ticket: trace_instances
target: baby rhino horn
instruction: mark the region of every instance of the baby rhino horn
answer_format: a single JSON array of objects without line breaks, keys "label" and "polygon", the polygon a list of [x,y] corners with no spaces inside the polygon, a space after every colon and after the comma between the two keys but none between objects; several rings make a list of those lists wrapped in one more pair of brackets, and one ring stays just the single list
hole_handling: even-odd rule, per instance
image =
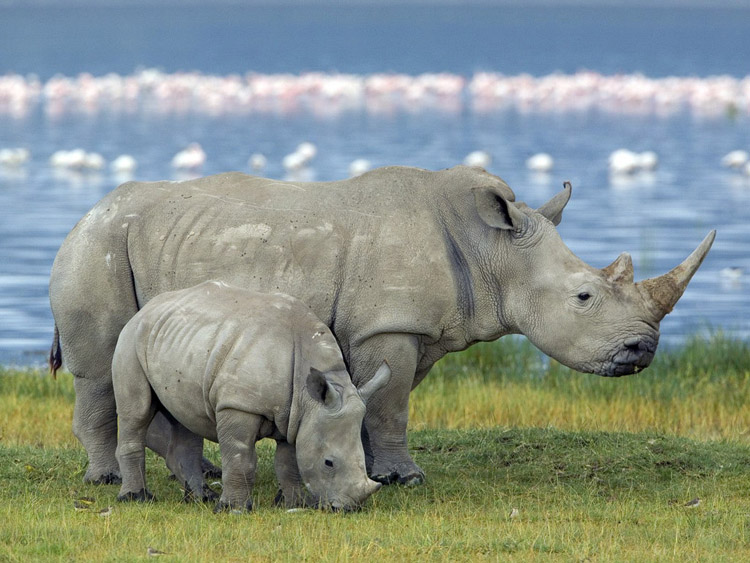
[{"label": "baby rhino horn", "polygon": [[615,261],[608,266],[602,269],[602,271],[610,282],[615,283],[633,283],[634,277],[634,273],[631,256],[626,252],[622,252]]},{"label": "baby rhino horn", "polygon": [[390,379],[391,374],[391,370],[387,362],[385,360],[378,369],[372,379],[363,385],[358,390],[361,398],[365,404],[366,404],[374,392],[375,392],[387,384]]},{"label": "baby rhino horn", "polygon": [[666,274],[638,282],[636,285],[648,304],[657,322],[670,312],[685,290],[689,282],[709,251],[714,240],[716,231],[712,230],[695,250],[679,265]]}]

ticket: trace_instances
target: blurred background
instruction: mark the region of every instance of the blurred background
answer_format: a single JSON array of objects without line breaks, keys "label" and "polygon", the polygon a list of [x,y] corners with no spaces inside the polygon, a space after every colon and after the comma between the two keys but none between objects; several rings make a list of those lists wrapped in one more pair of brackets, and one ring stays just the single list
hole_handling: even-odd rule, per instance
[{"label": "blurred background", "polygon": [[748,0],[618,2],[614,1],[445,2],[289,1],[273,2],[92,0],[26,1],[0,0],[0,364],[41,365],[53,336],[47,286],[52,261],[63,238],[96,201],[124,180],[182,179],[232,170],[301,181],[343,179],[378,166],[398,164],[437,170],[465,162],[480,165],[507,180],[519,199],[537,207],[571,180],[574,194],[558,230],[573,252],[594,267],[604,267],[623,251],[632,253],[638,279],[661,274],[682,261],[713,227],[719,231],[713,248],[674,312],[662,321],[663,340],[669,346],[697,333],[719,331],[746,341],[750,336],[750,9]]}]

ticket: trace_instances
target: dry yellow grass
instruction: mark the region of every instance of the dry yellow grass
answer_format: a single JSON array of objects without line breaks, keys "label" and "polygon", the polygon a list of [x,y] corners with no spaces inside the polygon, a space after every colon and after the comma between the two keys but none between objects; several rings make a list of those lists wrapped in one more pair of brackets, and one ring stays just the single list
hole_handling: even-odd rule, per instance
[{"label": "dry yellow grass", "polygon": [[[740,404],[725,401],[724,389],[718,386],[699,395],[666,399],[647,397],[636,400],[629,394],[604,397],[583,391],[561,395],[558,389],[545,389],[538,384],[513,382],[499,383],[482,381],[478,378],[464,377],[459,382],[443,381],[427,382],[413,392],[410,404],[410,424],[412,429],[450,429],[489,428],[497,426],[522,427],[552,427],[567,430],[601,430],[631,432],[653,431],[684,436],[696,439],[723,439],[750,441],[750,403]],[[622,385],[622,382],[607,381],[605,385]],[[571,377],[596,377],[579,374],[571,374]]]}]

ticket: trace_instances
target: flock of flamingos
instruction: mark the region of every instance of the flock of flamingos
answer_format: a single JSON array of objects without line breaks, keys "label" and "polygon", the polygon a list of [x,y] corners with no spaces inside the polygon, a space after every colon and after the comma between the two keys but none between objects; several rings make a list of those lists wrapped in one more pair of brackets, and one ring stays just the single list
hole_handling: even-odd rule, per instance
[{"label": "flock of flamingos", "polygon": [[[747,118],[750,114],[750,76],[740,79],[729,76],[649,78],[639,74],[605,75],[590,71],[534,77],[526,74],[513,76],[479,71],[470,78],[448,73],[415,75],[393,74],[358,75],[317,73],[289,74],[256,74],[216,76],[195,72],[165,73],[151,68],[128,75],[109,74],[98,77],[86,73],[71,77],[57,75],[43,82],[38,77],[15,74],[0,75],[0,114],[20,119],[40,107],[51,120],[69,113],[95,113],[101,111],[179,113],[196,112],[215,114],[265,112],[288,114],[304,111],[322,115],[334,115],[349,111],[365,111],[376,114],[430,109],[447,112],[468,110],[479,114],[510,109],[525,113],[595,111],[632,115],[668,115],[686,111],[703,118]],[[100,154],[75,149],[57,151],[49,157],[49,164],[56,168],[81,171],[109,169],[118,174],[133,174],[138,164],[131,155],[120,155],[108,164]],[[612,175],[631,175],[658,167],[658,156],[653,152],[639,153],[621,148],[610,155],[608,165]],[[196,142],[173,156],[172,165],[176,170],[199,172],[207,156]],[[316,146],[305,141],[283,159],[283,168],[292,175],[306,169],[316,154]],[[0,168],[22,167],[31,156],[27,147],[0,148]],[[750,177],[750,155],[742,148],[726,155],[720,163]],[[555,160],[544,152],[530,157],[525,165],[532,171],[543,173],[551,171]],[[491,156],[482,150],[466,155],[465,164],[488,167]],[[252,154],[247,162],[250,169],[261,174],[267,163],[265,155]],[[352,161],[348,171],[353,177],[370,169],[370,164],[365,158]]]}]

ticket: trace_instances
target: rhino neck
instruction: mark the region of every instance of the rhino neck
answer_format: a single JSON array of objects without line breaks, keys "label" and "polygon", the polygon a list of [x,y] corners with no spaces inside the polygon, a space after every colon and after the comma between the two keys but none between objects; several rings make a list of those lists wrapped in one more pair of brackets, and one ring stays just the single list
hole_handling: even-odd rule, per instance
[{"label": "rhino neck", "polygon": [[279,432],[286,437],[286,440],[290,445],[295,443],[301,419],[303,401],[303,397],[305,392],[305,378],[309,370],[309,366],[303,360],[298,348],[297,338],[295,338],[292,353],[292,368],[288,385],[289,391],[285,405],[275,417],[274,422]]},{"label": "rhino neck", "polygon": [[499,292],[490,286],[491,278],[484,274],[481,265],[483,261],[482,254],[471,244],[471,240],[480,240],[467,231],[460,237],[454,236],[455,229],[467,228],[470,222],[462,220],[458,214],[454,212],[440,216],[441,232],[449,265],[454,282],[454,306],[445,320],[441,342],[446,351],[450,352],[463,350],[472,344],[481,341],[492,341],[513,331],[503,319]]}]

